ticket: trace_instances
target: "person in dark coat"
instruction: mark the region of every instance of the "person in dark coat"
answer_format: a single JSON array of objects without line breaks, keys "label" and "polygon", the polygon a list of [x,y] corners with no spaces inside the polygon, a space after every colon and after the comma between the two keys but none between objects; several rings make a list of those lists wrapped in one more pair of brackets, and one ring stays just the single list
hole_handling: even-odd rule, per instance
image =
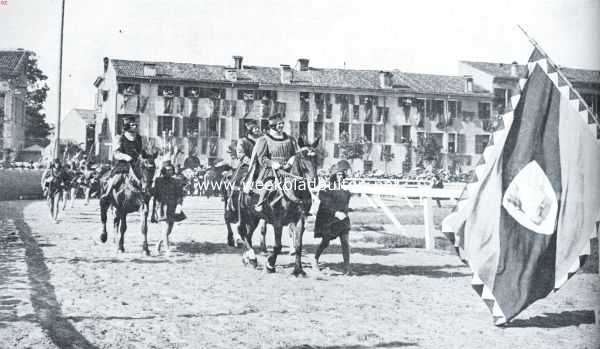
[{"label": "person in dark coat", "polygon": [[313,267],[318,270],[318,260],[331,241],[339,237],[340,239],[344,264],[344,275],[351,275],[350,256],[349,233],[351,226],[348,214],[349,208],[350,192],[341,188],[342,179],[346,178],[349,167],[346,162],[340,162],[332,168],[330,179],[329,187],[319,192],[318,197],[320,202],[315,221],[314,237],[322,239],[315,254]]},{"label": "person in dark coat", "polygon": [[106,190],[100,199],[105,199],[109,197],[113,189],[118,187],[123,183],[131,168],[131,163],[137,159],[142,154],[142,139],[138,132],[138,125],[135,118],[130,118],[125,121],[123,127],[124,133],[120,136],[117,147],[113,153],[113,157],[116,161],[115,165],[112,169],[106,185]]}]

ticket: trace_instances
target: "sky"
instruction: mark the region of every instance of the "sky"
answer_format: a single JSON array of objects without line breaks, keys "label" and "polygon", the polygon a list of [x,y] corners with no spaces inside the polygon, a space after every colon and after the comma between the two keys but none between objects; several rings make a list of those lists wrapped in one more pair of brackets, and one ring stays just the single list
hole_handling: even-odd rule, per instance
[{"label": "sky", "polygon": [[[257,0],[253,1],[233,0],[65,0],[62,99],[62,116],[66,115],[72,108],[93,108],[95,89],[92,82],[102,73],[102,57],[139,60],[231,65],[233,55],[244,56],[244,64],[264,66],[295,65],[298,58],[309,58],[313,67],[385,70],[397,69],[407,72],[458,75],[458,60],[525,63],[533,48],[516,25],[522,25],[558,65],[600,70],[600,0],[462,0],[444,1],[422,0],[415,1],[369,0]],[[61,0],[7,0],[6,4],[0,6],[0,49],[23,48],[37,53],[40,68],[48,75],[49,96],[46,102],[47,121],[55,123],[58,113],[58,79]]]}]

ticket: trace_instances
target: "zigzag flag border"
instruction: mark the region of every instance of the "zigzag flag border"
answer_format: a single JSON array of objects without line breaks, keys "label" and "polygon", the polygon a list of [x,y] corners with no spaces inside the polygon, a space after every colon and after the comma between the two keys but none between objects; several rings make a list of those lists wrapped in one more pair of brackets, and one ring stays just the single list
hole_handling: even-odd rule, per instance
[{"label": "zigzag flag border", "polygon": [[[479,162],[474,169],[474,175],[463,191],[452,214],[456,215],[455,226],[451,227],[442,227],[442,231],[454,243],[454,247],[459,257],[465,264],[469,265],[464,256],[464,251],[460,246],[460,235],[455,233],[464,228],[467,214],[475,203],[474,199],[481,186],[481,180],[488,176],[493,166],[499,159],[503,149],[505,141],[514,118],[513,111],[519,102],[522,95],[518,94],[511,97],[512,110],[501,116],[501,120],[503,127],[492,133],[489,143],[485,149]],[[530,38],[535,48],[529,59],[527,78],[519,79],[519,87],[523,90],[536,65],[540,67],[559,90],[562,96],[567,97],[573,107],[590,127],[590,131],[597,139],[599,126],[598,119],[590,110],[587,104],[562,73],[559,67],[554,64],[535,42]],[[483,283],[473,268],[469,266],[473,274],[471,285],[487,306],[492,314],[495,326],[501,326],[507,323],[506,318],[494,296],[491,289]],[[574,263],[565,277],[555,280],[554,293],[569,279],[573,276],[584,263],[591,252],[589,240],[580,254],[579,260]]]}]

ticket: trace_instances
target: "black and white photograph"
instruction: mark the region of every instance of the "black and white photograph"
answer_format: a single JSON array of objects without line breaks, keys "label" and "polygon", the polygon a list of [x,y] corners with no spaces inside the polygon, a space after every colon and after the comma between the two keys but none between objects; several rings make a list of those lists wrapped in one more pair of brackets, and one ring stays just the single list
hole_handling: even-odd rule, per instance
[{"label": "black and white photograph", "polygon": [[432,0],[410,1],[376,0],[152,0],[0,0],[0,349],[214,349],[541,348],[600,349],[600,284],[598,243],[600,227],[600,0]]}]

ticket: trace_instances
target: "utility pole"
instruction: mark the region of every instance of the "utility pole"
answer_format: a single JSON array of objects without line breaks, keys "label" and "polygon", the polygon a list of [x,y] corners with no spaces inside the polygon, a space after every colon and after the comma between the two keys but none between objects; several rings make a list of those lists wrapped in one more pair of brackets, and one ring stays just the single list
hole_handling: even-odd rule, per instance
[{"label": "utility pole", "polygon": [[54,149],[54,153],[53,158],[57,158],[60,153],[60,141],[61,119],[61,103],[62,81],[62,71],[63,49],[63,42],[64,22],[64,18],[65,0],[62,0],[61,20],[60,35],[59,58],[59,69],[58,92],[58,108],[56,128],[55,144]]}]

